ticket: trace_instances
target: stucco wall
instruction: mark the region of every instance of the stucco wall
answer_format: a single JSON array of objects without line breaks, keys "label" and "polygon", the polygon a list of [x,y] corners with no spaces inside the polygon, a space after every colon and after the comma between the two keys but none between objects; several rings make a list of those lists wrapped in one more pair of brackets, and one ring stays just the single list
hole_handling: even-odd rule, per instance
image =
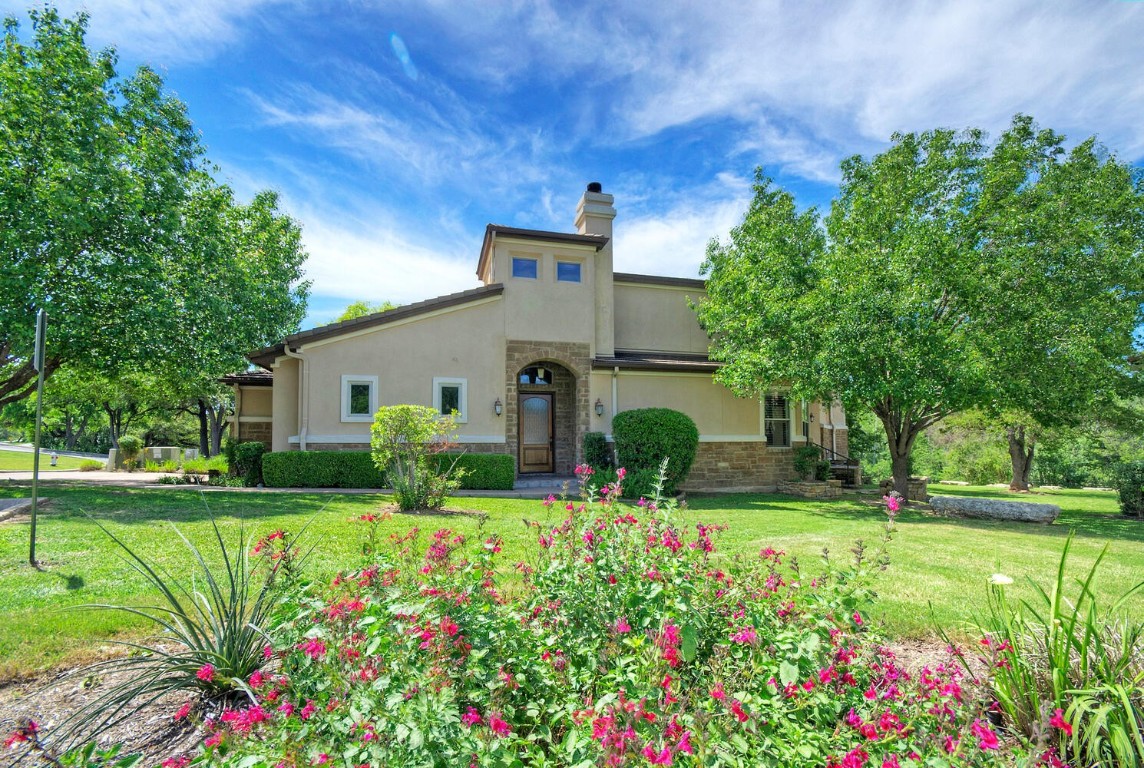
[{"label": "stucco wall", "polygon": [[[716,382],[707,374],[652,372],[621,370],[616,383],[617,399],[617,412],[639,408],[658,407],[671,408],[685,413],[695,421],[702,437],[732,436],[740,438],[761,436],[759,402],[755,399],[735,397],[731,391]],[[593,418],[593,425],[599,423],[604,432],[611,432],[611,412],[602,419]],[[596,389],[611,388],[611,375],[605,381],[598,377]]]},{"label": "stucco wall", "polygon": [[495,415],[493,405],[497,397],[504,401],[503,362],[504,358],[503,305],[499,298],[479,304],[453,308],[436,315],[421,316],[408,322],[373,327],[364,332],[306,345],[302,350],[308,369],[308,449],[320,449],[321,444],[368,445],[370,421],[342,421],[341,394],[343,376],[377,377],[377,405],[410,404],[433,406],[435,377],[466,380],[467,421],[457,424],[460,442],[493,443],[504,442],[504,419]]},{"label": "stucco wall", "polygon": [[[493,279],[504,284],[504,319],[503,334],[509,339],[525,339],[538,342],[567,342],[595,345],[594,283],[596,267],[595,246],[573,246],[563,247],[530,241],[517,241],[499,238],[494,250]],[[538,278],[513,278],[512,257],[538,259]],[[556,261],[574,262],[581,264],[581,283],[556,281]]]},{"label": "stucco wall", "polygon": [[615,348],[619,350],[660,351],[706,354],[708,350],[708,340],[687,300],[698,300],[705,295],[701,290],[671,286],[645,285],[616,282],[614,288]]},{"label": "stucco wall", "polygon": [[273,415],[273,396],[271,387],[257,386],[241,386],[241,416],[250,417],[264,417]]},{"label": "stucco wall", "polygon": [[298,434],[299,426],[298,420],[299,410],[299,376],[298,361],[291,358],[280,357],[273,369],[274,382],[272,399],[273,407],[272,451],[284,451],[290,449],[289,437]]}]

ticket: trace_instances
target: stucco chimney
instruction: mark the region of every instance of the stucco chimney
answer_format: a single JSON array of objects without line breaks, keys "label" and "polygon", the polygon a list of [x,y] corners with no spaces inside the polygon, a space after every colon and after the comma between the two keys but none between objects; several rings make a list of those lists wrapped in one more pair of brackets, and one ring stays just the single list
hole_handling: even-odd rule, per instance
[{"label": "stucco chimney", "polygon": [[614,355],[613,282],[613,220],[616,215],[613,196],[602,192],[602,185],[596,181],[588,184],[578,204],[575,225],[580,234],[600,235],[608,238],[607,243],[596,253],[594,267],[594,283],[596,314],[595,355]]}]

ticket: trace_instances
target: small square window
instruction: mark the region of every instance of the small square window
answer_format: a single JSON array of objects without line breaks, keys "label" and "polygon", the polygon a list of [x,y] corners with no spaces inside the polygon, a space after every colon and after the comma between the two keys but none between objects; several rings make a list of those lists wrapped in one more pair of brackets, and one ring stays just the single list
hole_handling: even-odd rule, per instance
[{"label": "small square window", "polygon": [[365,422],[372,421],[378,406],[377,399],[377,389],[378,377],[362,375],[342,375],[341,380],[341,422]]},{"label": "small square window", "polygon": [[467,379],[455,378],[434,377],[433,382],[433,408],[441,414],[448,415],[456,411],[456,423],[467,423]]},{"label": "small square window", "polygon": [[557,262],[557,281],[578,283],[581,282],[581,264],[573,262]]},{"label": "small square window", "polygon": [[512,275],[516,278],[538,279],[538,259],[514,257],[512,260]]}]

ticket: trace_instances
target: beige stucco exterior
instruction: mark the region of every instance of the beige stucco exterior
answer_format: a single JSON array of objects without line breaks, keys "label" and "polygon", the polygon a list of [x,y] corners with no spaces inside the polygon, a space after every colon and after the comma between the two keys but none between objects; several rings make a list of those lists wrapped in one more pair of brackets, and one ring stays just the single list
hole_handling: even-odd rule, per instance
[{"label": "beige stucco exterior", "polygon": [[[372,413],[378,406],[403,403],[436,406],[459,396],[458,442],[469,449],[517,455],[519,469],[525,471],[523,406],[525,397],[552,392],[554,472],[567,473],[578,459],[584,433],[595,430],[610,435],[612,418],[618,411],[662,406],[687,413],[699,427],[701,446],[692,487],[771,487],[790,473],[790,447],[767,446],[761,399],[737,397],[711,377],[717,365],[706,359],[708,341],[690,304],[704,297],[702,281],[612,273],[612,197],[590,186],[577,209],[575,234],[488,226],[478,265],[480,288],[293,335],[280,344],[250,356],[272,374],[272,387],[236,385],[237,435],[247,424],[272,422],[271,450],[366,449]],[[811,441],[845,442],[845,416],[839,405],[790,403],[788,418],[791,447],[803,441],[804,412]],[[579,265],[579,280],[557,279],[560,265]],[[531,366],[540,368],[541,382],[519,378]],[[518,272],[514,276],[514,259],[526,261]],[[576,268],[565,266],[564,278]]]}]

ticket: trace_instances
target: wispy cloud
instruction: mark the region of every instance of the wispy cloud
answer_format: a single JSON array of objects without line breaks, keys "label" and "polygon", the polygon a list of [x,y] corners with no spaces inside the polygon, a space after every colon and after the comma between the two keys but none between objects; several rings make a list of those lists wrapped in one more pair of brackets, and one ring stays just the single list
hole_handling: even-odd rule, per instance
[{"label": "wispy cloud", "polygon": [[[273,6],[286,4],[287,0],[123,0],[58,0],[53,4],[66,16],[83,10],[90,14],[89,36],[99,46],[114,46],[124,55],[160,66],[206,60],[247,37],[260,12]],[[12,8],[17,13],[23,8]]]}]

